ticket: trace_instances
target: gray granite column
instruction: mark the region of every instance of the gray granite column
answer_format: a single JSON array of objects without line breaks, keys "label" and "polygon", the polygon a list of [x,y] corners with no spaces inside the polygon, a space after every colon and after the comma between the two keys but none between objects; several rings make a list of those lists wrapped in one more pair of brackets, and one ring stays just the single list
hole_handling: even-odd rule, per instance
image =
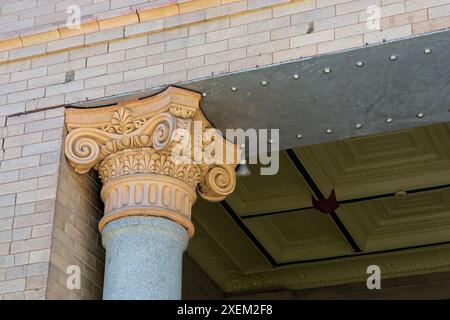
[{"label": "gray granite column", "polygon": [[129,216],[110,221],[104,228],[102,234],[102,242],[106,252],[103,296],[104,300],[121,299],[155,300],[164,299],[181,299],[182,256],[187,247],[189,237],[185,228],[173,221],[162,217],[144,216]]}]

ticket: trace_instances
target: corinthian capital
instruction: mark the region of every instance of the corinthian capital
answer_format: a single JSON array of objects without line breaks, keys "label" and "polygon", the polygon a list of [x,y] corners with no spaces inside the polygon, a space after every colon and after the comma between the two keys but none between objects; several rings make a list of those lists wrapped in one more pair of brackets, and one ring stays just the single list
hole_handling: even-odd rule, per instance
[{"label": "corinthian capital", "polygon": [[108,107],[93,109],[66,109],[66,124],[69,132],[65,142],[65,153],[74,170],[81,174],[93,169],[98,170],[103,186],[101,195],[105,205],[105,217],[106,221],[115,215],[126,214],[163,215],[183,224],[192,234],[193,228],[190,222],[190,209],[196,198],[195,191],[202,197],[211,201],[220,201],[233,191],[235,186],[235,167],[239,158],[239,151],[236,145],[229,143],[210,125],[199,108],[200,94],[172,86],[163,92],[149,98],[121,103]]}]

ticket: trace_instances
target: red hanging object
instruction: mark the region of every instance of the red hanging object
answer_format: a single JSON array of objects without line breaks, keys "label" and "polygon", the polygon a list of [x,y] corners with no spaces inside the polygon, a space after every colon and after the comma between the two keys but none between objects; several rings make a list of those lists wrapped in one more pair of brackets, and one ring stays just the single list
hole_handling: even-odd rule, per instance
[{"label": "red hanging object", "polygon": [[330,194],[330,196],[326,199],[322,199],[316,200],[313,195],[312,198],[312,203],[313,207],[323,213],[329,214],[335,212],[335,211],[339,206],[339,204],[336,198],[335,192],[334,188]]}]

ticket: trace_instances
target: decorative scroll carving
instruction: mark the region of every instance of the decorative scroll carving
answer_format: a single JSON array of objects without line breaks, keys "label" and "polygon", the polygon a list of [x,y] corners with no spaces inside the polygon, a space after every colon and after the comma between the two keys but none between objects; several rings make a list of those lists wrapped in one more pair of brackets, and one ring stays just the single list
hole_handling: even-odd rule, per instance
[{"label": "decorative scroll carving", "polygon": [[228,165],[219,165],[217,166],[209,167],[202,180],[200,184],[199,191],[199,195],[203,198],[209,201],[220,201],[226,198],[226,196],[233,192],[235,188],[236,182],[236,178],[234,168]]},{"label": "decorative scroll carving", "polygon": [[[212,128],[199,109],[200,94],[185,90],[171,87],[161,93],[146,99],[124,103],[111,107],[92,109],[66,109],[66,123],[69,131],[65,143],[65,154],[77,173],[84,173],[93,168],[99,171],[99,175],[103,182],[102,197],[105,203],[105,217],[107,221],[115,216],[142,214],[165,216],[178,222],[193,232],[193,227],[190,222],[190,207],[195,201],[195,197],[189,196],[189,210],[182,210],[175,206],[166,206],[145,201],[139,204],[130,200],[139,198],[137,190],[145,185],[149,192],[157,192],[158,198],[169,192],[172,200],[176,198],[182,185],[210,201],[221,201],[235,189],[235,168],[240,155],[237,147],[224,140],[221,136],[217,138],[203,133]],[[198,155],[209,151],[214,157],[215,153],[210,151],[212,142],[218,139],[223,143],[225,154],[214,161],[205,163],[198,161]],[[173,190],[164,192],[145,182],[131,187],[132,180],[161,181],[161,177],[165,177],[165,184],[173,184]],[[200,144],[184,147],[182,142],[187,138],[198,137],[203,138],[204,134],[206,139],[200,139]],[[229,161],[229,153],[237,161]],[[104,191],[111,189],[114,184],[114,193]],[[200,128],[200,132],[195,132],[194,128]]]}]

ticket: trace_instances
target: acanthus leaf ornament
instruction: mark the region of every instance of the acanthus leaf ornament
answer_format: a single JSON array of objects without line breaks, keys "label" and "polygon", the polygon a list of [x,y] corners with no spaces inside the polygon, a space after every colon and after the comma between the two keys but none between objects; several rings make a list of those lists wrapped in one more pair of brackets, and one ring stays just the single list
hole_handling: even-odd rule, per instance
[{"label": "acanthus leaf ornament", "polygon": [[131,115],[131,111],[128,109],[123,107],[119,107],[113,114],[111,124],[102,126],[101,130],[113,133],[122,134],[126,134],[131,132],[137,129],[143,125],[146,121],[146,119],[141,119],[133,120]]}]

